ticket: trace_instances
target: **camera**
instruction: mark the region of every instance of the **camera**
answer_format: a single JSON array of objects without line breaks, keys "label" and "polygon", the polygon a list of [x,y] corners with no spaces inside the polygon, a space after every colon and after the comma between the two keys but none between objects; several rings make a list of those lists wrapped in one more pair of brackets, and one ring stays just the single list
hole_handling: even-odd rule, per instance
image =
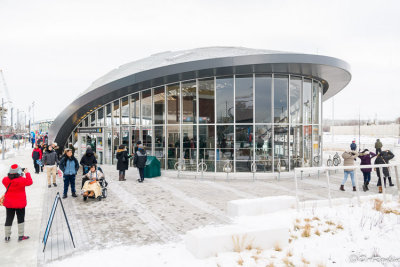
[{"label": "camera", "polygon": [[22,172],[24,172],[26,168],[21,168]]}]

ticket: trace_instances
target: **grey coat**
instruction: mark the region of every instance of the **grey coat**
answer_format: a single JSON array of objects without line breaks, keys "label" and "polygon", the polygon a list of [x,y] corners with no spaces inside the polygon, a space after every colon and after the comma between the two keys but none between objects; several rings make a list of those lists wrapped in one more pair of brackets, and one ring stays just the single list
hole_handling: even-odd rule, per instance
[{"label": "grey coat", "polygon": [[47,150],[44,154],[42,160],[44,165],[58,165],[59,161],[57,154],[54,150],[51,151]]}]

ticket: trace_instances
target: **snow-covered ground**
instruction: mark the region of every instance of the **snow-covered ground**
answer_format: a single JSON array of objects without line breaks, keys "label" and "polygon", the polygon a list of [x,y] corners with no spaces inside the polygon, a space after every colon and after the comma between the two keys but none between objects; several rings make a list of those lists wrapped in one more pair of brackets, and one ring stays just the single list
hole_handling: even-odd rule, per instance
[{"label": "snow-covered ground", "polygon": [[49,266],[82,266],[86,265],[99,266],[204,266],[307,266],[346,266],[350,264],[354,266],[391,266],[399,266],[400,260],[400,206],[398,201],[389,201],[381,207],[379,211],[374,209],[375,205],[380,203],[373,199],[363,203],[361,207],[344,205],[331,208],[312,208],[299,211],[289,210],[263,216],[243,217],[237,218],[234,223],[257,225],[267,224],[272,220],[284,220],[290,223],[290,238],[288,247],[280,247],[278,243],[274,249],[263,250],[252,246],[251,241],[244,240],[243,244],[237,246],[238,251],[221,253],[214,257],[202,260],[196,259],[187,251],[183,242],[159,245],[111,247],[103,250],[85,251],[73,257],[51,263]]}]

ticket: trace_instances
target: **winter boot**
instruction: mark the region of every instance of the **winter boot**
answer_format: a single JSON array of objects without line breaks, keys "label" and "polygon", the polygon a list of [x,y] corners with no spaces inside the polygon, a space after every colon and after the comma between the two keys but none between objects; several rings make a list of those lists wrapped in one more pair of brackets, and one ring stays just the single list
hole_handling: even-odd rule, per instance
[{"label": "winter boot", "polygon": [[123,181],[122,174],[119,174],[119,181]]},{"label": "winter boot", "polygon": [[11,226],[5,226],[5,242],[9,242],[10,241],[11,231]]},{"label": "winter boot", "polygon": [[382,193],[382,186],[378,186],[378,189],[379,193]]},{"label": "winter boot", "polygon": [[341,191],[345,191],[344,186],[345,185],[341,185],[340,188]]},{"label": "winter boot", "polygon": [[369,182],[367,182],[366,185],[366,190],[369,191],[368,185],[369,187]]},{"label": "winter boot", "polygon": [[353,186],[353,191],[357,191],[355,186]]},{"label": "winter boot", "polygon": [[24,223],[20,223],[19,225],[18,223],[18,241],[22,241],[30,238],[28,237],[30,236],[24,236]]},{"label": "winter boot", "polygon": [[125,174],[122,174],[122,181],[126,181],[125,176]]},{"label": "winter boot", "polygon": [[391,177],[388,177],[389,185],[391,187],[395,185],[392,183]]},{"label": "winter boot", "polygon": [[363,191],[366,192],[367,190],[367,186],[365,182],[363,185]]}]

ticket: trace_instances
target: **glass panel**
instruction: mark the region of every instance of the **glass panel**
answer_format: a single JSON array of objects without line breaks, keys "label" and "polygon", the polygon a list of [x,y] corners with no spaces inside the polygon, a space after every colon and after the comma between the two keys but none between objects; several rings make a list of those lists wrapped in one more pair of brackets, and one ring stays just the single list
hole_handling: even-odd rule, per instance
[{"label": "glass panel", "polygon": [[168,85],[167,88],[168,98],[167,96],[168,102],[168,115],[167,113],[168,119],[168,124],[176,124],[180,123],[180,101],[179,103],[180,95],[180,91],[179,84],[175,84],[173,85]]},{"label": "glass panel", "polygon": [[319,105],[319,83],[315,81],[313,83],[313,98],[312,102],[313,104],[312,111],[313,117],[313,124],[318,124],[319,122],[319,112],[320,114]]},{"label": "glass panel", "polygon": [[322,115],[321,117],[322,109],[322,96],[323,88],[320,84],[319,93],[319,114],[320,112],[319,117],[319,121],[318,123],[321,127],[322,123]]},{"label": "glass panel", "polygon": [[165,122],[165,96],[164,87],[159,87],[154,89],[153,99],[154,103],[154,124],[164,124]]},{"label": "glass panel", "polygon": [[291,169],[293,169],[297,167],[302,167],[302,133],[301,135],[302,130],[302,126],[300,125],[296,126],[290,127],[290,137],[289,135],[290,141],[290,152],[289,150],[290,155],[291,165]]},{"label": "glass panel", "polygon": [[199,80],[198,79],[199,87],[199,123],[214,123],[214,98],[215,100],[214,93],[214,78],[209,79]]},{"label": "glass panel", "polygon": [[96,115],[94,111],[90,116],[90,123],[91,121],[90,125],[91,127],[95,127],[96,125]]},{"label": "glass panel", "polygon": [[155,154],[154,154],[159,161],[160,161],[162,170],[163,169],[165,169],[165,143],[164,126],[156,126],[154,127],[155,141]]},{"label": "glass panel", "polygon": [[288,171],[288,127],[274,126],[274,169],[276,173],[278,170],[278,165],[280,161],[280,171]]},{"label": "glass panel", "polygon": [[308,125],[303,127],[303,131],[304,149],[304,155],[303,157],[304,163],[303,167],[310,167],[312,166],[311,162],[312,148],[312,126],[310,125]]},{"label": "glass panel", "polygon": [[120,131],[119,127],[113,127],[113,153],[112,151],[113,159],[113,164],[115,164],[117,163],[116,156],[116,151],[117,151],[120,144]]},{"label": "glass panel", "polygon": [[125,126],[120,130],[122,130],[121,134],[122,138],[121,144],[125,145],[126,148],[129,154],[130,149],[129,144],[129,127]]},{"label": "glass panel", "polygon": [[83,126],[85,127],[89,127],[89,122],[87,121],[89,121],[87,116],[84,120]]},{"label": "glass panel", "polygon": [[312,151],[313,159],[313,166],[316,167],[320,166],[321,160],[320,138],[319,131],[319,127],[317,126],[313,126],[313,153]]},{"label": "glass panel", "polygon": [[151,125],[152,119],[152,106],[151,93],[151,89],[147,90],[142,92],[141,105],[141,112],[142,118],[141,125]]},{"label": "glass panel", "polygon": [[288,78],[285,76],[274,75],[274,122],[277,123],[287,123],[288,121]]},{"label": "glass panel", "polygon": [[183,157],[185,161],[186,169],[188,171],[196,171],[197,169],[197,129],[195,125],[183,125],[182,128],[183,144],[182,142],[183,152]]},{"label": "glass panel", "polygon": [[253,125],[241,125],[236,127],[236,147],[235,145],[236,152],[235,156],[236,162],[236,172],[251,172],[251,166],[253,159]]},{"label": "glass panel", "polygon": [[120,124],[120,105],[119,100],[115,100],[117,101],[114,101],[113,106],[113,125],[119,126]]},{"label": "glass panel", "polygon": [[298,77],[295,77],[291,76],[290,83],[290,107],[291,123],[301,123],[301,92],[302,78]]},{"label": "glass panel", "polygon": [[97,126],[102,126],[106,125],[104,123],[104,108],[100,108],[99,110],[98,108],[97,115]]},{"label": "glass panel", "polygon": [[138,93],[131,95],[131,103],[130,108],[131,120],[131,124],[135,125],[139,125],[140,123],[140,106],[139,97],[139,93]]},{"label": "glass panel", "polygon": [[235,116],[236,123],[253,123],[253,76],[236,76],[235,95],[235,108],[236,118]]},{"label": "glass panel", "polygon": [[106,124],[107,126],[111,126],[112,124],[112,117],[111,117],[112,115],[111,104],[108,104],[106,107]]},{"label": "glass panel", "polygon": [[137,127],[133,126],[132,128],[131,126],[131,140],[132,138],[131,144],[132,142],[131,154],[133,154],[137,152],[138,148],[136,144],[140,139],[140,132],[139,127]]},{"label": "glass panel", "polygon": [[122,124],[127,125],[129,124],[129,101],[128,97],[123,97],[121,101],[121,114]]},{"label": "glass panel", "polygon": [[180,157],[180,135],[179,126],[168,126],[167,129],[168,145],[168,149],[167,168],[171,170],[174,170],[174,166]]},{"label": "glass panel", "polygon": [[272,123],[272,117],[271,113],[272,107],[272,76],[267,76],[257,75],[255,79],[255,123]]},{"label": "glass panel", "polygon": [[183,123],[196,123],[196,118],[197,114],[196,109],[197,109],[196,104],[196,82],[194,81],[190,81],[192,82],[188,82],[182,83],[182,93]]},{"label": "glass panel", "polygon": [[107,164],[111,164],[112,162],[112,133],[110,128],[107,128],[105,132],[106,143],[104,144],[106,145],[105,150],[105,163]]},{"label": "glass panel", "polygon": [[311,84],[311,80],[304,80],[303,87],[303,120],[304,124],[311,124],[311,92],[312,88]]},{"label": "glass panel", "polygon": [[212,125],[208,126],[204,125],[200,125],[199,128],[199,162],[200,164],[202,158],[203,162],[207,165],[207,172],[214,172],[215,168],[214,164],[215,156],[215,126]]},{"label": "glass panel", "polygon": [[217,122],[220,123],[234,123],[234,103],[233,99],[234,93],[233,88],[233,77],[227,78],[216,78],[216,90]]},{"label": "glass panel", "polygon": [[147,155],[153,155],[152,150],[152,135],[153,135],[152,131],[152,127],[150,126],[142,126],[142,142],[143,146],[147,153]]},{"label": "glass panel", "polygon": [[255,125],[255,145],[256,149],[255,154],[255,158],[257,166],[257,172],[272,172],[272,158],[273,160],[272,151],[272,125]]},{"label": "glass panel", "polygon": [[233,159],[234,161],[234,127],[231,125],[221,125],[217,126],[217,152],[216,156],[217,164],[217,171],[222,172],[223,170],[224,164],[225,164],[227,160],[231,160],[232,168],[234,167]]}]

